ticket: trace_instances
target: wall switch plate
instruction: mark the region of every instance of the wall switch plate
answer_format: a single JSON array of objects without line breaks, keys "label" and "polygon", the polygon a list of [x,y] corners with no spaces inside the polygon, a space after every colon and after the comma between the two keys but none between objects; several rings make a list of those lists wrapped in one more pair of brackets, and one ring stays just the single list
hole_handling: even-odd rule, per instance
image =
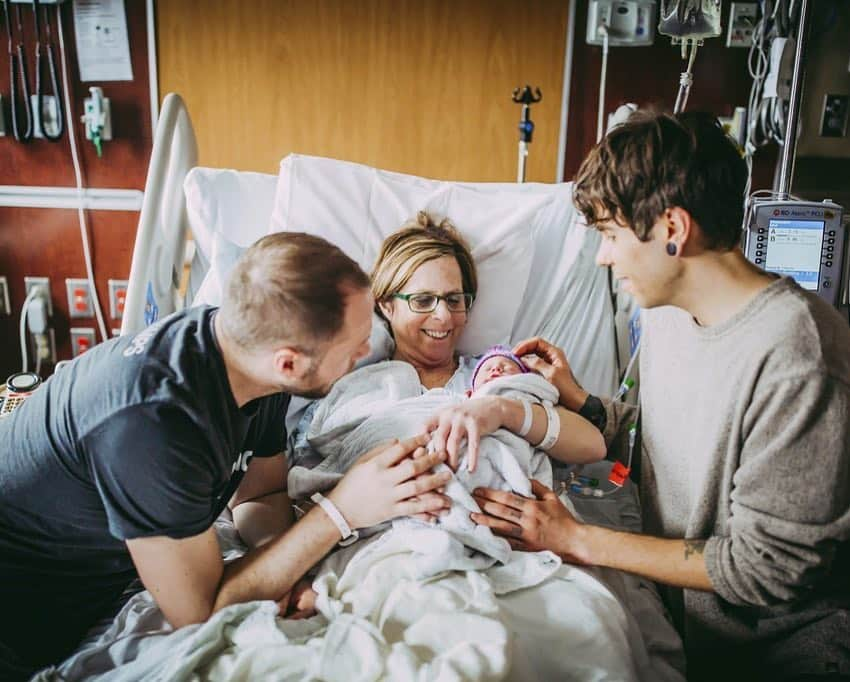
[{"label": "wall switch plate", "polygon": [[110,279],[108,282],[109,297],[110,317],[113,319],[122,319],[123,315],[128,285],[128,280],[116,280]]},{"label": "wall switch plate", "polygon": [[49,277],[35,277],[25,276],[24,278],[25,292],[27,296],[34,287],[42,287],[47,297],[47,312],[49,317],[52,317],[53,313],[52,303],[50,291]]},{"label": "wall switch plate", "polygon": [[79,328],[75,327],[70,329],[71,344],[73,357],[77,357],[91,348],[96,344],[95,331],[93,328]]},{"label": "wall switch plate", "polygon": [[750,48],[753,44],[753,32],[758,20],[758,2],[732,2],[731,5],[727,29],[726,46],[731,47]]},{"label": "wall switch plate", "polygon": [[824,98],[824,104],[822,112],[821,123],[820,136],[825,137],[843,137],[847,134],[848,114],[850,111],[850,95],[844,94],[826,94]]},{"label": "wall switch plate", "polygon": [[7,278],[4,276],[0,276],[0,315],[4,315],[7,316],[11,314],[11,310]]},{"label": "wall switch plate", "polygon": [[68,303],[69,317],[74,318],[89,318],[94,316],[92,300],[92,294],[88,279],[81,278],[77,279],[66,279],[66,288]]},{"label": "wall switch plate", "polygon": [[588,8],[588,20],[586,30],[586,43],[600,46],[604,42],[599,27],[604,25],[608,32],[608,46],[643,46],[653,44],[655,36],[656,16],[656,0],[590,0]]},{"label": "wall switch plate", "polygon": [[[60,105],[57,97],[50,95],[42,95],[41,117],[33,116],[33,137],[42,139],[46,137],[41,127],[42,122],[47,133],[55,137],[59,133],[58,118],[59,114],[58,109]],[[37,112],[38,102],[38,95],[30,95],[32,112]]]}]

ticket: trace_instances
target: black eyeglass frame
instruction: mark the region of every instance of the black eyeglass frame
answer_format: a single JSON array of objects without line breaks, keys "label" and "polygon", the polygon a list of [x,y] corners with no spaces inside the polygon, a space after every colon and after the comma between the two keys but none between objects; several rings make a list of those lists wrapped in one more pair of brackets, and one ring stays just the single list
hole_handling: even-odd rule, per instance
[{"label": "black eyeglass frame", "polygon": [[[454,292],[443,295],[426,292],[414,292],[416,293],[405,294],[397,293],[392,295],[392,297],[406,301],[411,312],[419,314],[424,314],[433,312],[439,304],[440,300],[445,301],[450,312],[457,313],[463,312],[468,313],[471,309],[475,299],[475,295],[467,292]],[[434,297],[433,307],[426,309],[414,309],[411,300],[417,297]],[[464,308],[453,308],[449,298],[458,297],[462,297]]]}]

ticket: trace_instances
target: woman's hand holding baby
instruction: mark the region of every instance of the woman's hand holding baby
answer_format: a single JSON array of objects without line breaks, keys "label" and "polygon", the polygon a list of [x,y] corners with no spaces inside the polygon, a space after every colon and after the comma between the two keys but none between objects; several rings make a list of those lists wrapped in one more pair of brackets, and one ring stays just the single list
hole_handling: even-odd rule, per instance
[{"label": "woman's hand holding baby", "polygon": [[516,431],[520,428],[523,417],[523,407],[516,401],[496,396],[475,397],[441,411],[427,424],[436,451],[445,451],[448,455],[448,464],[453,470],[457,469],[464,440],[467,446],[467,468],[470,472],[474,471],[478,463],[480,439],[503,427]]}]

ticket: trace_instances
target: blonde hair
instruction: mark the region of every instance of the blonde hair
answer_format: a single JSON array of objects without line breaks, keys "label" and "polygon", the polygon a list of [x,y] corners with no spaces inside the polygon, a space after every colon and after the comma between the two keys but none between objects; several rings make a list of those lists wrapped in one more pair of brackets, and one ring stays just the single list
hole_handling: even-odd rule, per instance
[{"label": "blonde hair", "polygon": [[448,256],[455,258],[461,271],[463,292],[475,295],[477,291],[477,275],[474,262],[467,244],[447,218],[438,223],[425,211],[419,211],[415,219],[407,222],[398,230],[385,239],[371,275],[371,289],[376,302],[376,312],[383,316],[378,303],[401,291],[418,268],[426,262]]},{"label": "blonde hair", "polygon": [[261,238],[240,257],[228,281],[219,313],[223,331],[240,347],[251,350],[282,342],[302,344],[305,352],[315,349],[316,344],[332,339],[343,327],[347,294],[369,288],[369,279],[356,263],[338,248],[321,238],[302,233],[276,233]]}]

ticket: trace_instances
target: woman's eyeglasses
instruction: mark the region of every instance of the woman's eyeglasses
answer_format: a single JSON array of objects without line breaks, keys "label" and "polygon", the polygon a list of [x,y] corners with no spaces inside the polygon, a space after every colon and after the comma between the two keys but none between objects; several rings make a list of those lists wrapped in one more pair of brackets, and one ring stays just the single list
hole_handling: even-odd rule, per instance
[{"label": "woman's eyeglasses", "polygon": [[404,294],[396,293],[391,297],[405,300],[410,310],[415,313],[429,313],[435,310],[440,300],[445,301],[450,312],[465,312],[469,311],[474,300],[474,295],[469,293],[450,293],[445,295],[441,295],[429,293],[422,293]]}]

